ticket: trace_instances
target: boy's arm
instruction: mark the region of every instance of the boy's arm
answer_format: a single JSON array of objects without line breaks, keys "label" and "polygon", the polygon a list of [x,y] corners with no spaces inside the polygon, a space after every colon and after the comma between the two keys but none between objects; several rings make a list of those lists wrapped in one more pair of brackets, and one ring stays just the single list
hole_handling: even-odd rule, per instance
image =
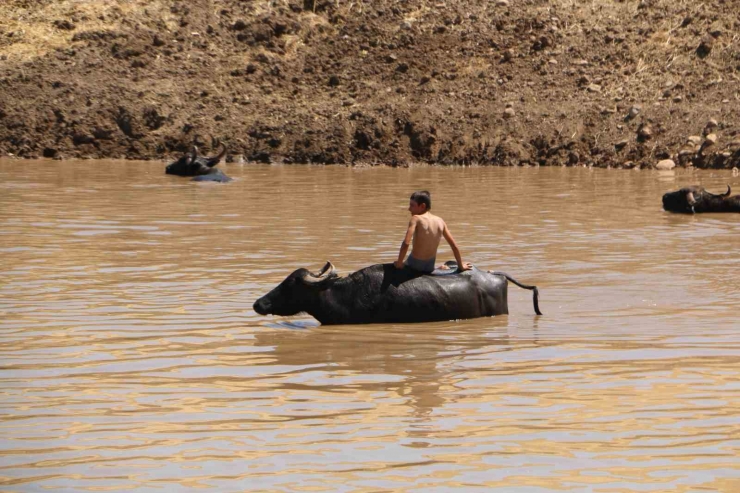
[{"label": "boy's arm", "polygon": [[463,271],[472,269],[472,264],[468,263],[463,263],[459,249],[445,222],[443,231],[443,235],[445,239],[448,243],[455,257],[458,266],[458,270]]},{"label": "boy's arm", "polygon": [[412,240],[416,227],[417,221],[417,217],[412,217],[409,223],[405,237],[400,248],[398,259],[394,263],[395,267],[399,268],[403,268],[403,263],[407,252]]}]

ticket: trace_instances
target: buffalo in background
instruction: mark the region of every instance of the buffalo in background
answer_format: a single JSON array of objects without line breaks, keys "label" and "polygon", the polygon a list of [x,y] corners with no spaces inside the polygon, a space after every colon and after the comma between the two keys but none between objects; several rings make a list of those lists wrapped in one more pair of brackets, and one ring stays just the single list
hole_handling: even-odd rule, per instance
[{"label": "buffalo in background", "polygon": [[677,191],[665,193],[662,198],[663,206],[664,210],[679,213],[687,213],[691,214],[695,213],[730,212],[740,212],[740,195],[730,197],[731,189],[729,185],[726,193],[717,195],[709,192],[702,187],[696,185],[683,188]]},{"label": "buffalo in background", "polygon": [[203,181],[228,182],[232,180],[215,167],[226,154],[226,147],[222,145],[222,151],[216,156],[210,157],[198,156],[198,149],[194,145],[191,151],[166,167],[166,174],[189,177],[194,177],[192,181]]},{"label": "buffalo in background", "polygon": [[444,321],[508,314],[507,295],[507,280],[523,288],[533,290],[535,312],[540,316],[537,287],[521,284],[506,274],[482,271],[476,268],[462,272],[451,270],[446,275],[423,274],[407,269],[396,269],[393,264],[375,264],[341,278],[337,275],[332,264],[328,262],[319,273],[312,273],[305,269],[299,269],[290,274],[283,282],[253,304],[253,309],[260,315],[271,314],[285,316],[306,312],[324,325],[383,323],[410,323]]}]

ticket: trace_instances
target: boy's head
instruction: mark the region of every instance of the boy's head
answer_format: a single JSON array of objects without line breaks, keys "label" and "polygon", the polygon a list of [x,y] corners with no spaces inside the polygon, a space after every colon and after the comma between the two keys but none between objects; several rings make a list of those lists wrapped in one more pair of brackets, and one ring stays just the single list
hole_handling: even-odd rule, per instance
[{"label": "boy's head", "polygon": [[423,205],[423,211],[425,212],[431,209],[431,199],[430,192],[425,190],[420,191],[416,191],[411,195],[410,200],[415,203],[422,208]]}]

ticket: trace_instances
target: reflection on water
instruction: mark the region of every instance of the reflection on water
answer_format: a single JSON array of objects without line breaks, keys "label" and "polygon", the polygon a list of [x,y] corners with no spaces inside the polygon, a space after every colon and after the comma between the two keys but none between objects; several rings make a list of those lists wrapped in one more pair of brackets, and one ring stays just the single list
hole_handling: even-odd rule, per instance
[{"label": "reflection on water", "polygon": [[[728,183],[740,191],[740,179],[727,172],[680,172],[675,174],[581,169],[367,169],[228,165],[231,184],[196,183],[163,174],[161,163],[5,161],[0,163],[0,488],[4,491],[154,490],[275,491],[493,491],[534,493],[555,491],[644,492],[740,491],[740,345],[738,337],[740,218],[736,215],[676,216],[660,210],[661,193],[693,182],[720,191]],[[395,258],[407,223],[407,195],[419,188],[432,190],[434,210],[447,220],[466,260],[540,286],[544,318],[532,315],[531,293],[509,286],[510,316],[418,325],[321,326],[309,317],[259,317],[251,304],[297,267],[316,269],[329,259],[344,273]],[[452,257],[445,245],[439,260]]]}]

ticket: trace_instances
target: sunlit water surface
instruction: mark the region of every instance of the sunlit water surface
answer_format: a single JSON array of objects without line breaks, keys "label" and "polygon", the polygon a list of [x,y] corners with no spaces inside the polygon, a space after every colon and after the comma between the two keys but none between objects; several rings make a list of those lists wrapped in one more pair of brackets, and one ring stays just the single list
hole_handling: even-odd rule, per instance
[{"label": "sunlit water surface", "polygon": [[[581,169],[423,168],[402,169],[248,165],[221,165],[236,180],[229,184],[201,184],[163,174],[163,163],[1,161],[0,170],[0,484],[1,491],[190,491],[358,491],[645,492],[740,492],[740,214],[678,216],[662,212],[660,198],[663,192],[696,182],[721,193],[729,182],[740,193],[740,179],[727,172],[655,172]],[[251,304],[299,266],[317,270],[330,259],[342,274],[396,257],[408,219],[408,196],[415,188],[432,190],[434,211],[446,219],[466,259],[485,269],[501,270],[540,288],[543,317],[534,316],[530,292],[509,285],[509,316],[419,325],[320,326],[310,316],[262,317],[253,312]],[[441,247],[439,260],[452,259],[448,246]]]}]

